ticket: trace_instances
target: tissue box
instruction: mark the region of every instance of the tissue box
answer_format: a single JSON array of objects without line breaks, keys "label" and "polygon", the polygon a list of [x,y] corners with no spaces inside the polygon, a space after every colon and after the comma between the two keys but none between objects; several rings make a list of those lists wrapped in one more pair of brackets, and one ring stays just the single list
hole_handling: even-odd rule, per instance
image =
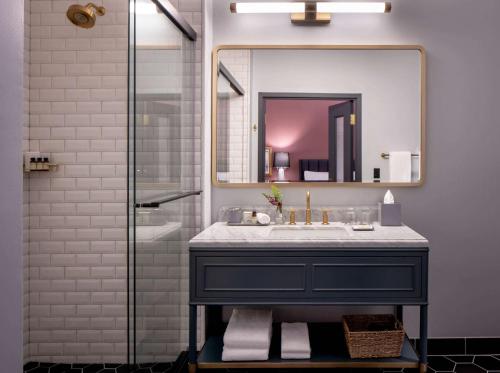
[{"label": "tissue box", "polygon": [[400,203],[389,204],[379,203],[379,220],[381,226],[400,226],[402,221],[402,209]]}]

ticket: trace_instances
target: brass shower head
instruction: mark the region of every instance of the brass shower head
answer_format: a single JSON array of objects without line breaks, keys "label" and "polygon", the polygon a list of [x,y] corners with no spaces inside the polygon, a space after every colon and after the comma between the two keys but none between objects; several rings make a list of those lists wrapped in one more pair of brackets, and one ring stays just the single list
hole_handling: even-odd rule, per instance
[{"label": "brass shower head", "polygon": [[105,14],[105,8],[89,2],[86,6],[76,4],[69,7],[67,12],[67,16],[70,21],[75,25],[84,28],[91,28],[95,25],[96,17],[97,15],[102,16]]}]

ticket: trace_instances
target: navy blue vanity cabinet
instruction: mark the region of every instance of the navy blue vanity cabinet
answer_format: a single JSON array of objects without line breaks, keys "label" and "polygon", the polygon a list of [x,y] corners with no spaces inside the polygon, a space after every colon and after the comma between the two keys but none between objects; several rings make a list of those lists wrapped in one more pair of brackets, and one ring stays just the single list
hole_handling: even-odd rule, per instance
[{"label": "navy blue vanity cabinet", "polygon": [[[428,279],[428,247],[352,248],[327,247],[317,248],[271,248],[253,247],[238,248],[190,247],[190,369],[192,373],[198,368],[331,368],[340,367],[419,368],[422,372],[426,370],[426,362]],[[255,362],[222,362],[221,357],[224,326],[222,322],[222,306],[249,305],[342,305],[394,305],[398,317],[402,318],[402,305],[420,306],[420,357],[406,338],[401,357],[388,359],[350,359],[344,346],[330,351],[321,347],[321,342],[312,342],[315,327],[310,325],[312,352],[311,360],[280,360],[278,342],[272,344],[269,361]],[[198,305],[206,305],[206,344],[198,355],[196,349],[196,318]],[[345,344],[342,333],[333,326],[324,326],[323,331],[332,328],[331,335],[336,335],[339,341],[336,345]]]}]

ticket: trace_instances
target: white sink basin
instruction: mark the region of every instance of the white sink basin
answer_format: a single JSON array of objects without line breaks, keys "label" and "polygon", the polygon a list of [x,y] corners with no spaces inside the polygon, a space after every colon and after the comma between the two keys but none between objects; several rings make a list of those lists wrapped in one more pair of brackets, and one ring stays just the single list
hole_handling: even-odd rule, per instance
[{"label": "white sink basin", "polygon": [[300,223],[297,223],[298,225],[278,226],[273,226],[269,234],[269,238],[274,239],[298,240],[307,239],[315,239],[320,240],[349,238],[351,234],[344,226],[314,225],[306,226],[308,225],[299,225]]}]

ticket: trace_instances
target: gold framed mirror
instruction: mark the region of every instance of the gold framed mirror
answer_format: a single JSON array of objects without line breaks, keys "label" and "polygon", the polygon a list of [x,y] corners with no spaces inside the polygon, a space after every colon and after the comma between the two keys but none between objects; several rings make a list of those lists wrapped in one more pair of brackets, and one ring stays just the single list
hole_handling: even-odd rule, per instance
[{"label": "gold framed mirror", "polygon": [[417,45],[224,45],[214,48],[212,58],[212,184],[218,187],[260,187],[270,183],[279,183],[284,186],[412,187],[421,186],[425,179],[426,58],[424,47]]}]

